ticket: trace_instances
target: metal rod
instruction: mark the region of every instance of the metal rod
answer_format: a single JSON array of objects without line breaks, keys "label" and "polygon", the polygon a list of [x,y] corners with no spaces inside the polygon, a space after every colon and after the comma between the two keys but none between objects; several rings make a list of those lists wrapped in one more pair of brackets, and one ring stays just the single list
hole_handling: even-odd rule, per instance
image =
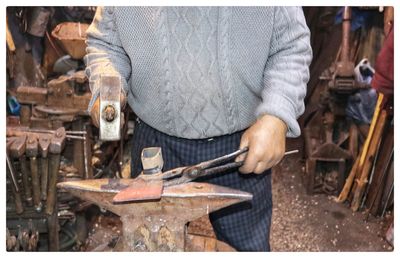
[{"label": "metal rod", "polygon": [[[83,149],[84,165],[84,178],[87,179],[89,178],[88,165],[88,161],[87,144],[86,137],[84,137],[83,142]],[[84,123],[83,128],[86,129],[86,124],[85,125]]]},{"label": "metal rod", "polygon": [[378,147],[377,152],[374,159],[372,168],[370,177],[369,178],[367,187],[360,206],[362,208],[364,205],[367,198],[368,193],[371,186],[372,180],[375,173],[375,171],[377,159],[379,155],[380,147],[382,143],[382,141],[380,141]]},{"label": "metal rod", "polygon": [[80,134],[85,135],[88,133],[85,131],[66,131],[66,134]]},{"label": "metal rod", "polygon": [[66,138],[73,139],[86,140],[86,138],[84,137],[70,135],[66,135]]},{"label": "metal rod", "polygon": [[[52,134],[56,132],[55,130],[38,129],[32,129],[30,128],[25,130],[23,129],[19,129],[19,128],[16,130],[29,132],[44,133],[50,133]],[[66,131],[66,134],[79,134],[84,135],[87,133],[84,131],[77,131],[74,130],[70,131]]]},{"label": "metal rod", "polygon": [[386,176],[389,165],[392,161],[394,152],[394,149],[392,149],[389,160],[385,166],[384,170],[376,189],[377,189],[374,196],[373,197],[372,202],[369,208],[367,208],[367,213],[365,217],[365,221],[369,221],[368,220],[370,213],[371,210],[374,205],[378,195],[380,191],[379,190],[383,184],[384,180],[384,179]]},{"label": "metal rod", "polygon": [[29,184],[29,176],[26,161],[25,156],[21,156],[19,159],[21,167],[22,179],[23,186],[25,194],[25,200],[28,206],[32,206],[32,195],[31,188]]},{"label": "metal rod", "polygon": [[381,215],[382,218],[387,208],[388,203],[391,195],[394,189],[394,180],[391,184],[390,192],[389,192],[385,201],[385,202]]},{"label": "metal rod", "polygon": [[298,149],[294,150],[288,151],[284,153],[285,156],[288,155],[294,154],[299,152],[299,150]]},{"label": "metal rod", "polygon": [[[76,140],[77,136],[72,136],[74,137],[65,136],[68,138],[76,139],[72,141],[73,145],[73,163],[74,167],[78,170],[79,176],[84,179],[85,172],[84,151],[84,140],[82,141],[78,139],[77,138]],[[72,129],[75,130],[82,130],[83,128],[83,123],[82,118],[79,118],[72,123]]]}]

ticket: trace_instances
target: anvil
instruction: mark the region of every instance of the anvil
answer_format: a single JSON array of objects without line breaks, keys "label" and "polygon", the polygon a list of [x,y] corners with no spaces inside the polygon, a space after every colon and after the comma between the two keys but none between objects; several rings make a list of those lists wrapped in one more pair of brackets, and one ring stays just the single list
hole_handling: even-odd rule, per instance
[{"label": "anvil", "polygon": [[119,216],[122,222],[122,238],[120,251],[185,251],[186,227],[187,223],[209,213],[234,204],[252,199],[252,195],[246,192],[207,183],[192,182],[188,183],[165,187],[159,200],[134,201],[122,203],[114,203],[112,198],[122,190],[135,184],[135,179],[95,179],[90,180],[63,182],[58,184],[59,188],[67,190],[72,194],[80,198],[94,203],[100,207],[110,211]]}]

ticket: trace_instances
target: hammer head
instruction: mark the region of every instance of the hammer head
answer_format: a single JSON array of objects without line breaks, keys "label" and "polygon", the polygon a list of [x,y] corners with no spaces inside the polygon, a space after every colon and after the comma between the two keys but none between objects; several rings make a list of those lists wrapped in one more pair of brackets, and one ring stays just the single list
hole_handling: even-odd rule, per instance
[{"label": "hammer head", "polygon": [[122,85],[121,77],[113,75],[103,75],[99,78],[100,100],[100,140],[107,141],[114,141],[120,139],[121,111],[120,97]]}]

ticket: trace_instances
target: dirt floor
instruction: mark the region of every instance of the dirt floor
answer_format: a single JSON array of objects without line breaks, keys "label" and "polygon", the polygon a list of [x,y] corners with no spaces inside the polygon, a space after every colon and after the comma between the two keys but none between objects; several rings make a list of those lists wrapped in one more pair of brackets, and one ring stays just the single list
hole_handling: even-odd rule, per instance
[{"label": "dirt floor", "polygon": [[307,195],[305,188],[302,182],[302,178],[304,167],[298,155],[287,156],[274,170],[272,179],[273,189],[273,205],[274,203],[270,241],[272,251],[390,251],[394,249],[387,243],[383,237],[388,227],[388,220],[384,218],[377,218],[369,216],[368,222],[364,222],[365,214],[362,212],[353,213],[346,204],[339,204],[334,201],[334,196],[328,196],[324,194]]}]

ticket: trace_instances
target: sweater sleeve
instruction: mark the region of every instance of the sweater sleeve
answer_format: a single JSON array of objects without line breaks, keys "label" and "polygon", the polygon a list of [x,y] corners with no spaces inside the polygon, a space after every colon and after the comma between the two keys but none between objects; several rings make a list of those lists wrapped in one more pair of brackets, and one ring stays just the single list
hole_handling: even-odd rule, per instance
[{"label": "sweater sleeve", "polygon": [[287,137],[296,137],[301,134],[299,125],[297,119],[304,111],[304,100],[306,93],[306,89],[309,78],[309,67],[312,57],[312,50],[310,44],[310,33],[305,21],[303,10],[299,7],[276,7],[274,14],[274,25],[270,48],[269,56],[265,66],[263,82],[264,82],[264,88],[261,94],[262,102],[258,107],[256,111],[257,117],[267,114],[273,115],[285,122],[288,128]]},{"label": "sweater sleeve", "polygon": [[86,66],[86,74],[89,79],[89,84],[92,95],[91,101],[88,106],[88,110],[90,111],[95,101],[99,95],[99,85],[96,84],[98,78],[103,74],[120,76],[122,81],[122,88],[125,95],[128,91],[128,86],[127,81],[129,80],[131,73],[131,66],[129,58],[122,46],[115,22],[114,7],[98,7],[93,21],[87,31],[87,46],[86,51],[87,53],[84,59]]}]

